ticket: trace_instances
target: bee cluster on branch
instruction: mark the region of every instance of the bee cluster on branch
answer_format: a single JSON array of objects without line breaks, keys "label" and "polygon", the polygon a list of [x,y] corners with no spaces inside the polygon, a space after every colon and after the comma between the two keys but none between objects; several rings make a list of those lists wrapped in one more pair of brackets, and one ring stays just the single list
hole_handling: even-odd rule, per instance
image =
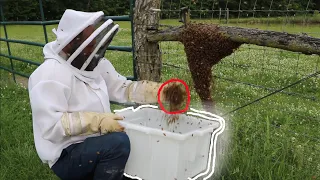
[{"label": "bee cluster on branch", "polygon": [[213,24],[190,23],[181,32],[179,37],[179,41],[184,45],[184,49],[187,57],[188,64],[191,74],[195,89],[201,100],[203,105],[207,111],[212,112],[215,106],[215,103],[211,96],[212,89],[214,82],[212,74],[212,67],[219,62],[225,57],[231,55],[234,51],[240,47],[242,43],[235,42],[231,40],[226,38],[220,34],[218,26]]}]

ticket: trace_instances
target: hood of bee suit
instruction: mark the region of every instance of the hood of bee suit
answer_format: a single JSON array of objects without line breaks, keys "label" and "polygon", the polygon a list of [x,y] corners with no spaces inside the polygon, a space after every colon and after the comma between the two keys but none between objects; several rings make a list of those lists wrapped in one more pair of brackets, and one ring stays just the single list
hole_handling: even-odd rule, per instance
[{"label": "hood of bee suit", "polygon": [[[118,25],[113,24],[112,20],[103,21],[104,14],[102,11],[96,12],[84,12],[67,9],[64,13],[61,19],[57,28],[52,30],[56,36],[56,40],[53,41],[46,44],[43,49],[44,59],[54,59],[58,60],[62,64],[67,65],[75,75],[82,80],[86,81],[90,81],[96,78],[100,73],[98,69],[99,68],[95,68],[103,57],[106,50],[118,30]],[[67,45],[72,41],[77,39],[76,37],[84,30],[91,25],[95,26],[95,31],[86,39],[80,43],[77,43],[76,49],[73,49],[72,54],[68,54],[63,52],[63,48]],[[88,45],[94,43],[94,49],[92,53],[88,55],[84,58],[80,55],[86,54],[82,52]]]}]

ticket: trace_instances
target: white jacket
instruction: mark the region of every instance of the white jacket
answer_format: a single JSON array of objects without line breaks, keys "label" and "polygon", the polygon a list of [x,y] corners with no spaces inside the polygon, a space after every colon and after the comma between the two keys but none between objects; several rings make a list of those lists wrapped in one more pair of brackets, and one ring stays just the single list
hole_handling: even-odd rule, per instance
[{"label": "white jacket", "polygon": [[96,134],[88,136],[82,136],[66,137],[65,133],[60,120],[62,116],[63,112],[92,111],[97,112],[110,112],[110,106],[109,101],[124,102],[128,101],[125,91],[127,86],[132,82],[119,74],[107,59],[103,59],[96,68],[94,72],[88,72],[81,71],[66,63],[66,61],[55,53],[52,47],[54,42],[47,44],[44,48],[45,61],[30,75],[28,88],[32,111],[34,138],[36,150],[40,158],[44,163],[48,163],[50,167],[56,162],[64,148],[74,143],[81,142],[88,137],[100,135]]},{"label": "white jacket", "polygon": [[[34,138],[36,150],[40,158],[44,163],[48,163],[51,168],[60,156],[63,149],[74,143],[81,142],[88,137],[97,136],[100,134],[94,134],[87,136],[67,136],[61,122],[61,118],[64,112],[70,113],[82,111],[103,112],[110,112],[110,101],[123,102],[127,102],[126,87],[132,82],[119,74],[108,60],[103,59],[93,71],[81,71],[72,66],[66,59],[59,54],[64,47],[82,31],[89,25],[91,25],[98,21],[104,15],[102,11],[89,13],[67,9],[63,15],[57,28],[52,31],[58,36],[56,40],[45,45],[43,52],[45,60],[30,76],[28,86],[30,102],[32,111]],[[70,125],[72,129],[72,121]]]},{"label": "white jacket", "polygon": [[[32,111],[34,138],[36,150],[41,160],[45,163],[52,167],[61,155],[62,150],[72,144],[81,142],[89,137],[101,135],[99,134],[94,134],[86,136],[66,136],[61,120],[64,113],[70,113],[83,111],[100,112],[110,112],[110,101],[121,102],[153,103],[157,102],[157,92],[161,84],[142,81],[134,81],[128,80],[117,72],[113,66],[107,59],[103,59],[93,71],[86,71],[77,69],[71,65],[72,54],[67,61],[67,56],[60,51],[82,31],[89,25],[96,24],[104,15],[102,11],[89,13],[71,10],[66,10],[61,19],[57,28],[52,31],[58,36],[56,40],[45,45],[43,52],[45,60],[30,76],[28,86],[30,102]],[[75,130],[78,124],[71,120],[69,121],[71,131]],[[91,35],[94,36],[96,31]]]}]

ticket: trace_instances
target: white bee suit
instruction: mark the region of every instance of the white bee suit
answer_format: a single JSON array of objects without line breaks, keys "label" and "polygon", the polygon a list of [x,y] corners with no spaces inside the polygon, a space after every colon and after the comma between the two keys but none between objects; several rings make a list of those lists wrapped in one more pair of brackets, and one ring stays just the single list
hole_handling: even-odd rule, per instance
[{"label": "white bee suit", "polygon": [[50,168],[60,155],[62,149],[74,143],[80,142],[88,137],[100,135],[100,133],[84,136],[66,136],[62,124],[61,117],[64,112],[93,111],[94,112],[110,112],[110,107],[109,100],[124,102],[126,101],[125,90],[122,86],[130,83],[130,81],[121,76],[120,77],[107,60],[103,61],[98,66],[105,69],[107,73],[98,75],[95,80],[90,78],[91,77],[82,78],[87,82],[85,83],[79,79],[79,75],[75,75],[76,72],[70,72],[70,68],[58,61],[53,59],[48,59],[31,75],[29,82],[30,97],[33,109],[32,115],[33,119],[34,138],[37,151],[40,157],[45,162],[49,162]]},{"label": "white bee suit", "polygon": [[[110,101],[121,102],[119,103],[132,102],[143,103],[147,104],[152,103],[156,103],[158,98],[157,94],[159,88],[163,84],[149,81],[134,81],[128,80],[117,72],[111,63],[104,57],[104,53],[118,29],[118,25],[113,25],[113,20],[102,21],[104,15],[103,12],[82,12],[67,9],[63,15],[57,28],[52,31],[58,36],[56,40],[45,45],[43,52],[45,61],[31,74],[28,85],[29,95],[32,112],[34,138],[36,150],[42,162],[48,163],[51,168],[61,155],[62,150],[72,144],[83,142],[86,138],[98,136],[111,131],[117,129],[116,116],[110,111]],[[98,26],[94,31],[86,40],[77,45],[79,34],[90,25]],[[72,54],[66,54],[63,50],[72,40],[77,44]],[[94,48],[93,52],[87,58],[83,50],[87,46],[95,39]],[[161,100],[166,99],[161,93]]]},{"label": "white bee suit", "polygon": [[[73,66],[67,61],[68,55],[61,53],[61,50],[73,39],[89,25],[93,24],[104,15],[103,12],[88,13],[71,10],[66,10],[60,21],[58,28],[53,31],[57,36],[57,40],[46,44],[43,50],[45,61],[30,75],[28,87],[31,107],[32,111],[34,138],[36,150],[42,162],[48,163],[51,168],[59,158],[63,149],[72,144],[81,142],[90,137],[99,136],[100,132],[70,136],[86,128],[80,121],[72,120],[76,115],[71,114],[75,112],[94,112],[105,113],[110,112],[110,101],[122,102],[128,102],[130,97],[131,101],[140,102],[145,102],[146,96],[140,95],[140,93],[148,92],[152,88],[155,92],[160,85],[156,83],[151,83],[147,86],[140,82],[133,82],[118,73],[110,62],[104,58],[101,60],[93,71],[87,71],[79,69]],[[146,93],[153,97],[151,102],[156,102],[156,93]],[[63,120],[63,116],[71,117],[67,124]]]}]

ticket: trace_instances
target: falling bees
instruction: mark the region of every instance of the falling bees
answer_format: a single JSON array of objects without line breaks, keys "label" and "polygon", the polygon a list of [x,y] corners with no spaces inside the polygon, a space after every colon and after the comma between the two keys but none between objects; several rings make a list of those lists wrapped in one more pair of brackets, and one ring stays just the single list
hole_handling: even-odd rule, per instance
[{"label": "falling bees", "polygon": [[179,115],[175,115],[177,114],[169,116],[168,120],[167,118],[168,124],[170,124],[175,122],[179,119]]},{"label": "falling bees", "polygon": [[[173,112],[180,111],[178,110],[183,110],[187,100],[186,90],[184,85],[182,83],[176,82],[171,82],[166,85],[163,90],[164,99],[165,103],[167,103],[169,107],[169,110],[167,111]],[[179,119],[179,115],[175,114],[173,114],[169,116],[167,120],[169,124],[170,124],[177,121]]]}]

